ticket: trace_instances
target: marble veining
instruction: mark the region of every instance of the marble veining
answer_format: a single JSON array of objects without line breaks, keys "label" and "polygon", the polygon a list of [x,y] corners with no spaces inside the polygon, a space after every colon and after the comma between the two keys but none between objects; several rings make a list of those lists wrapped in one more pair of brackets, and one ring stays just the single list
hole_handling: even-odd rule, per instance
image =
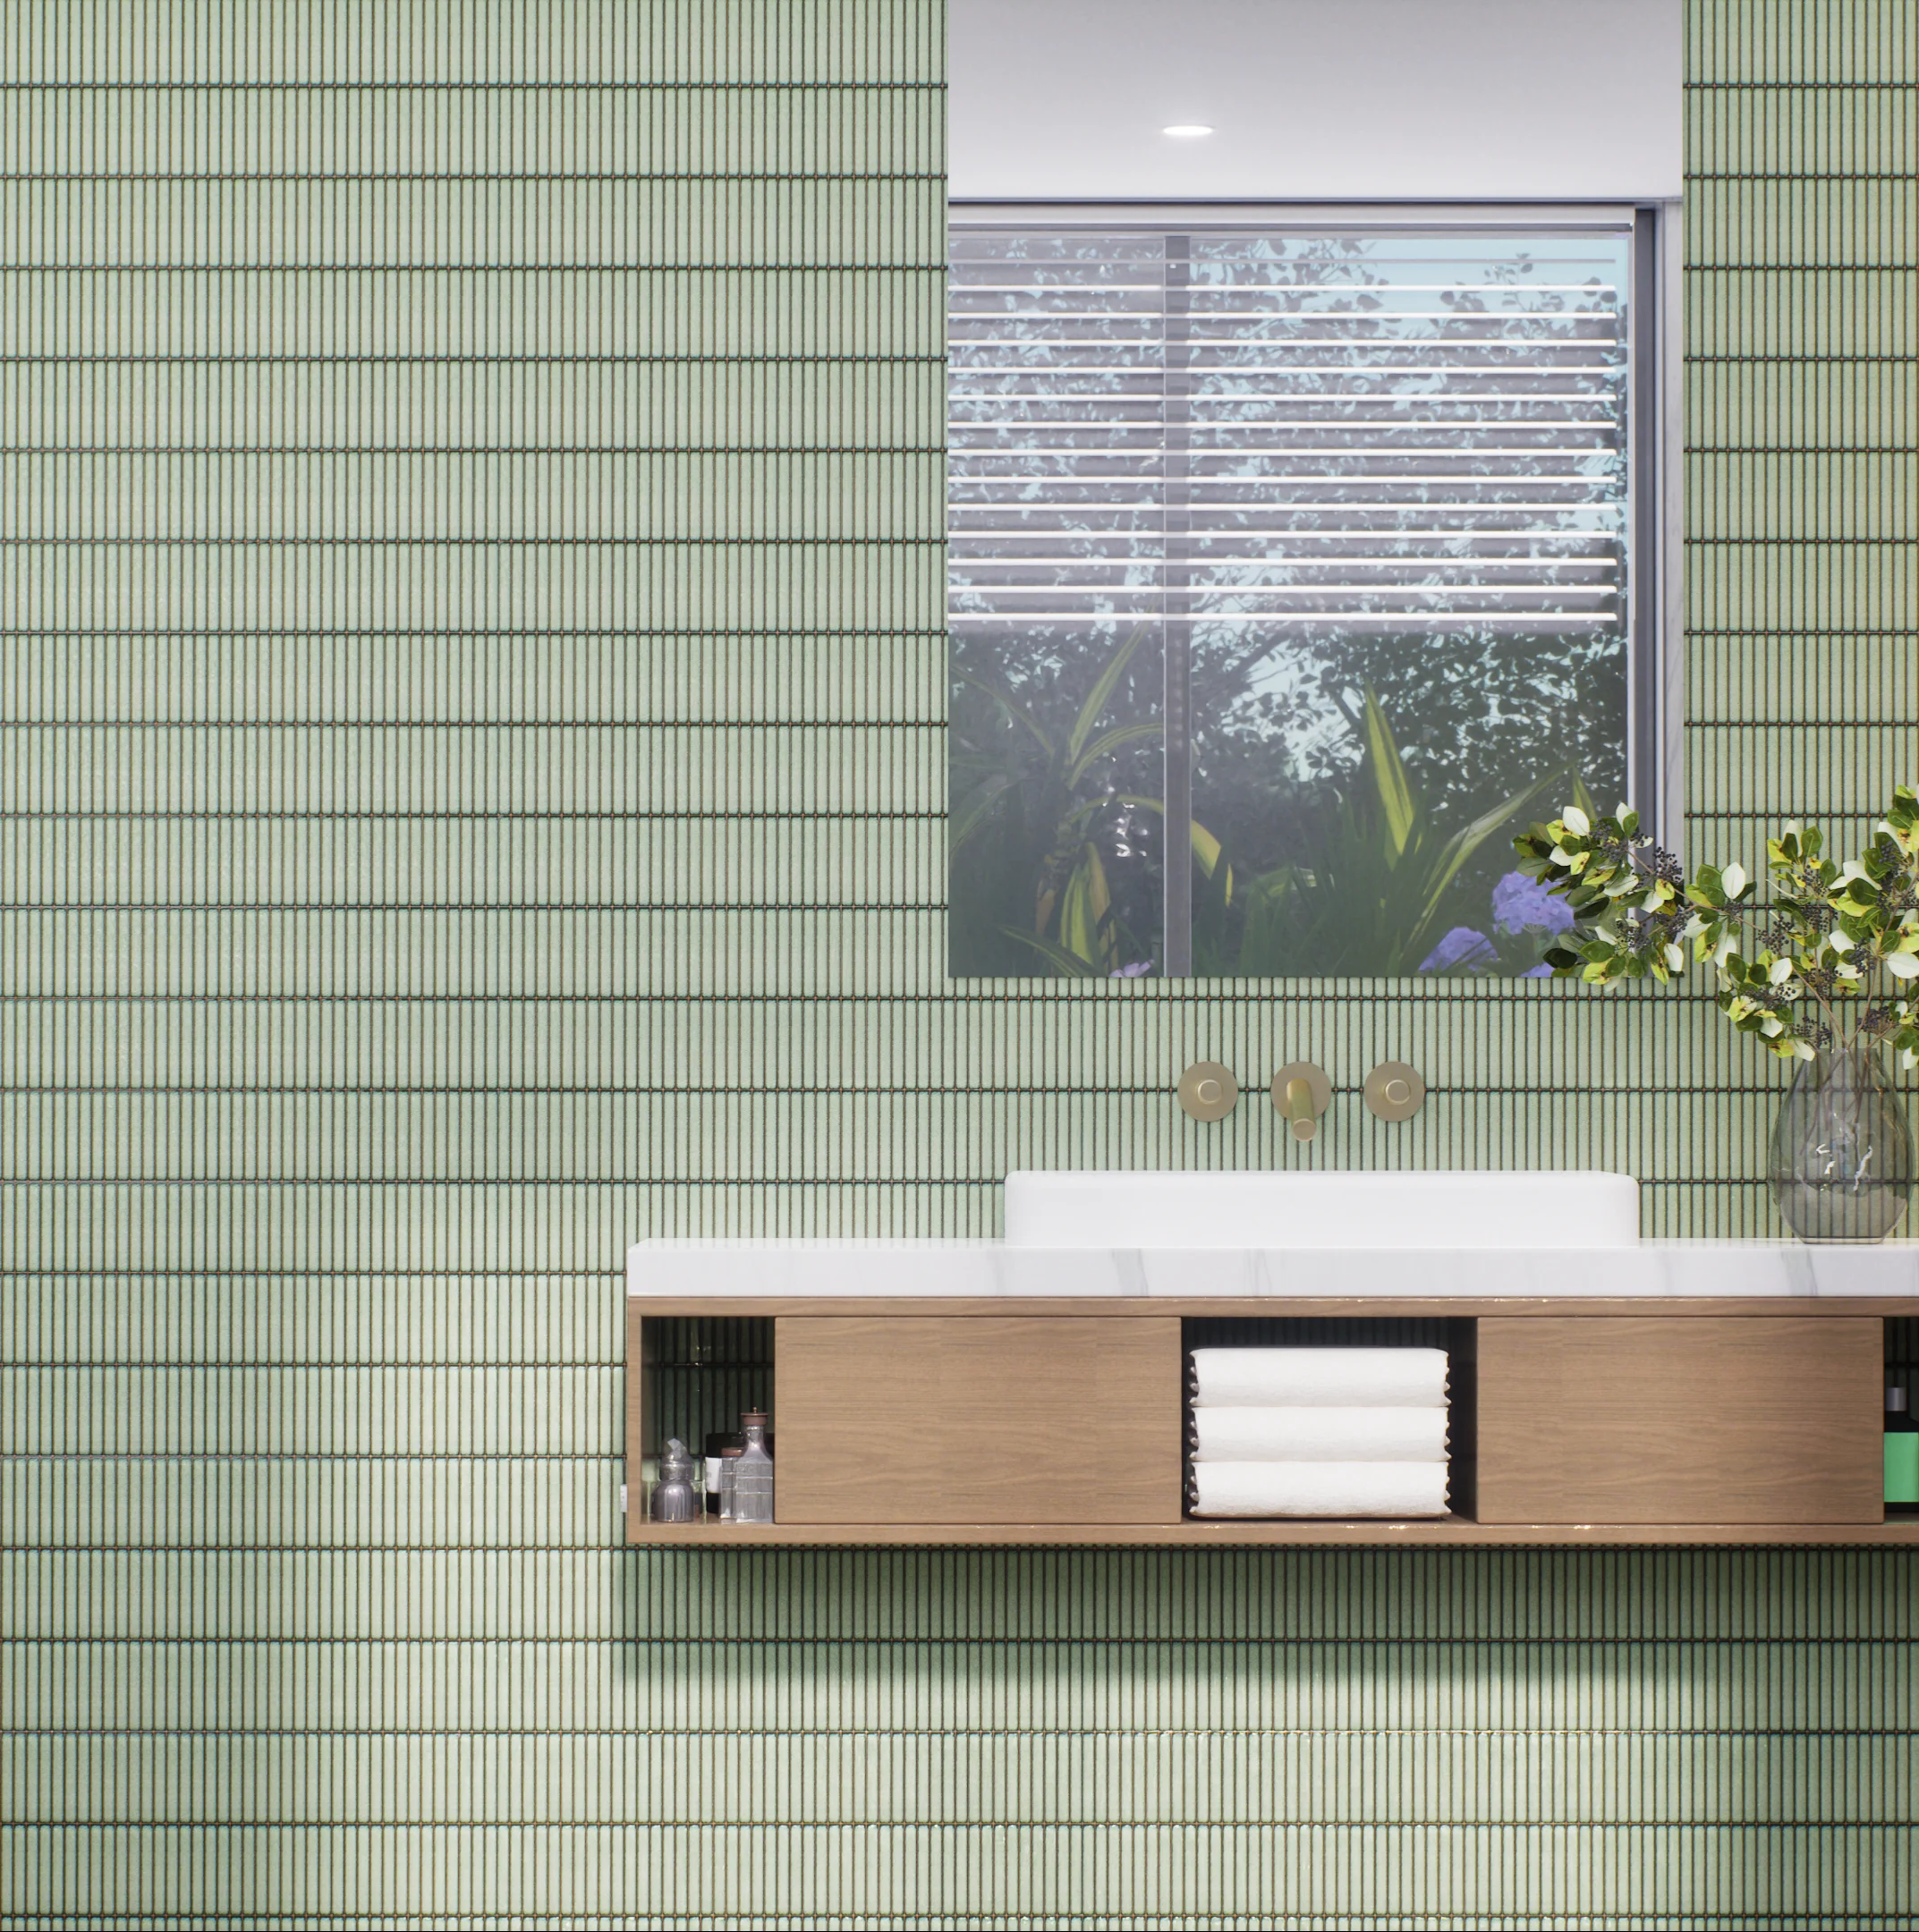
[{"label": "marble veining", "polygon": [[672,1240],[637,1242],[628,1250],[628,1292],[649,1297],[807,1296],[1020,1297],[1617,1296],[1919,1296],[1919,1243],[1823,1247],[1751,1241],[1642,1241],[1630,1246],[1567,1250],[1396,1249],[1205,1250],[1022,1248],[985,1241]]}]

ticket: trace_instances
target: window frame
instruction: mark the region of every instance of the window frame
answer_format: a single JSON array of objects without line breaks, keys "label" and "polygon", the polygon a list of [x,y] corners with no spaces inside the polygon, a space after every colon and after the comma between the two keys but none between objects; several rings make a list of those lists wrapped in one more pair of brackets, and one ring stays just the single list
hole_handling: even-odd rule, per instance
[{"label": "window frame", "polygon": [[[1626,617],[1628,792],[1648,831],[1676,850],[1682,846],[1683,621],[1683,527],[1679,208],[1672,202],[1347,203],[1261,201],[948,201],[948,260],[954,230],[1182,230],[1282,228],[1290,233],[1628,233],[1626,459],[1630,577]],[[1165,639],[1164,733],[1168,825],[1189,822],[1193,812],[1189,641],[1180,626],[1170,626]],[[1164,854],[1162,977],[1193,978],[1191,842],[1168,835]]]}]

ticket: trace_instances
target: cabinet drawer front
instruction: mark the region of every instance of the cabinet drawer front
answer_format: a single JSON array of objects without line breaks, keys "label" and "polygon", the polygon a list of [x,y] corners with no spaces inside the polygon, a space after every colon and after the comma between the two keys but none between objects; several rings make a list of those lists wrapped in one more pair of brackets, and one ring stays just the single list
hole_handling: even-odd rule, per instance
[{"label": "cabinet drawer front", "polygon": [[1685,1317],[1482,1318],[1478,1326],[1478,1518],[1485,1523],[1864,1523],[1881,1520],[1882,1323],[1871,1318]]},{"label": "cabinet drawer front", "polygon": [[783,1523],[1164,1523],[1180,1519],[1181,1456],[1180,1324],[1176,1318],[818,1318],[780,1317],[776,1328],[777,1516]]}]

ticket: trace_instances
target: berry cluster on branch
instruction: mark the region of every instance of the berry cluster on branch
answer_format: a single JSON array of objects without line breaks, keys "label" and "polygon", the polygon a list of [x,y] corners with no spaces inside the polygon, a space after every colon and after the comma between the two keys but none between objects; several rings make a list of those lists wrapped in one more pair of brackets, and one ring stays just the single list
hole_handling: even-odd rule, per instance
[{"label": "berry cluster on branch", "polygon": [[[1700,867],[1688,883],[1677,858],[1641,833],[1639,815],[1627,806],[1596,820],[1575,805],[1514,841],[1522,869],[1568,903],[1575,923],[1543,956],[1555,976],[1601,986],[1649,978],[1664,984],[1693,962],[1711,962],[1718,980],[1717,1004],[1734,1026],[1782,1057],[1808,1059],[1835,1045],[1848,1049],[1862,1038],[1891,1045],[1906,1068],[1919,1060],[1919,795],[1901,784],[1864,853],[1838,864],[1824,858],[1822,832],[1792,823],[1768,843],[1769,902],[1759,903],[1758,885],[1739,864]],[[1856,1010],[1852,1003],[1872,996],[1883,973],[1889,996]]]}]

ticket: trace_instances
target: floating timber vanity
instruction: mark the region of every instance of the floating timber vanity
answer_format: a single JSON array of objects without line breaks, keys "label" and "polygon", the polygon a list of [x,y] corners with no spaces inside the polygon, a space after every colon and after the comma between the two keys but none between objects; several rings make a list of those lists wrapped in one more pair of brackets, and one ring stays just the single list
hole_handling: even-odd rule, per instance
[{"label": "floating timber vanity", "polygon": [[[1258,1293],[1151,1292],[1151,1264],[1188,1258],[1030,1250],[1018,1256],[1017,1285],[982,1294],[876,1292],[867,1258],[903,1289],[954,1279],[953,1250],[997,1243],[641,1243],[630,1260],[626,1346],[627,1542],[706,1548],[889,1544],[1248,1546],[1503,1544],[1919,1543],[1919,1513],[1889,1517],[1882,1501],[1882,1388],[1919,1354],[1918,1256],[1884,1249],[1845,1255],[1742,1243],[1745,1276],[1764,1291],[1590,1294],[1286,1292],[1262,1280]],[[1294,1346],[1399,1343],[1445,1347],[1451,1361],[1451,1516],[1404,1521],[1196,1520],[1183,1513],[1185,1351],[1234,1343]],[[656,1524],[645,1517],[646,1483],[668,1434],[693,1442],[753,1405],[772,1413],[777,1518],[774,1525]],[[1367,1276],[1371,1255],[1348,1251],[1277,1264],[1319,1291],[1339,1271]],[[1613,1256],[1615,1266],[1666,1288],[1687,1275],[1650,1245]],[[1724,1281],[1726,1249],[1699,1244],[1703,1280]],[[1246,1280],[1247,1258],[1217,1252],[1203,1258],[1230,1280]],[[1416,1253],[1391,1257],[1401,1280],[1432,1278]],[[800,1253],[800,1292],[751,1292],[754,1282],[792,1284]],[[1049,1275],[1072,1285],[1061,1295],[1032,1292]],[[1088,1292],[1117,1275],[1134,1292]],[[1818,1269],[1810,1294],[1790,1270]],[[1840,1292],[1849,1274],[1868,1284],[1864,1293]]]}]

